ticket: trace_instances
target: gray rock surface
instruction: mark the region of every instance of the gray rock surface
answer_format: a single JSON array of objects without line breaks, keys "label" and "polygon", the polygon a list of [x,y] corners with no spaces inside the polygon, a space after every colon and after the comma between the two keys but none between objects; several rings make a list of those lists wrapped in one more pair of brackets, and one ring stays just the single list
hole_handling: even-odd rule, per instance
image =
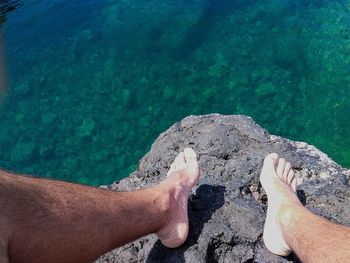
[{"label": "gray rock surface", "polygon": [[188,239],[182,247],[175,249],[168,249],[161,245],[155,235],[150,235],[117,249],[99,258],[97,262],[220,262],[299,262],[294,255],[284,258],[272,255],[263,247],[262,234],[266,208],[266,196],[259,183],[259,175],[264,157],[271,152],[277,152],[293,164],[299,181],[298,195],[305,205],[315,213],[342,224],[350,225],[350,195],[349,188],[350,170],[341,167],[316,148],[302,142],[296,142],[270,134],[254,122],[251,118],[244,116],[226,116],[214,114],[205,116],[190,116],[172,126],[155,141],[150,151],[141,160],[137,170],[126,178],[107,187],[113,190],[133,190],[148,187],[156,184],[163,179],[171,163],[177,154],[186,147],[192,147],[198,154],[202,172],[202,176],[198,186],[194,189],[189,202],[190,232]]}]

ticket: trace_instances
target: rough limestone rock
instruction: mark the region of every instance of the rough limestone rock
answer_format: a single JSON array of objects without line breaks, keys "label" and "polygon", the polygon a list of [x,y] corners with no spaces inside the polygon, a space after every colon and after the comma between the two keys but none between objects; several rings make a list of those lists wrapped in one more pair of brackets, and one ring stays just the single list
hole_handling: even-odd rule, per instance
[{"label": "rough limestone rock", "polygon": [[208,116],[191,116],[175,124],[159,136],[148,153],[140,161],[138,169],[127,178],[108,186],[109,189],[119,191],[140,189],[154,185],[164,178],[171,163],[179,152],[186,147],[192,147],[198,153],[202,174],[201,180],[191,196],[189,202],[190,234],[185,244],[178,249],[166,249],[154,235],[150,235],[117,249],[99,258],[97,262],[220,262],[299,262],[294,255],[284,258],[272,255],[264,247],[262,237],[266,208],[266,196],[259,183],[259,175],[265,155],[275,151],[292,163],[299,180],[298,196],[306,206],[315,213],[342,224],[350,225],[350,197],[349,186],[350,170],[344,169],[314,147],[302,142],[294,142],[287,139],[272,135],[255,123],[251,118],[243,116],[206,115]]}]

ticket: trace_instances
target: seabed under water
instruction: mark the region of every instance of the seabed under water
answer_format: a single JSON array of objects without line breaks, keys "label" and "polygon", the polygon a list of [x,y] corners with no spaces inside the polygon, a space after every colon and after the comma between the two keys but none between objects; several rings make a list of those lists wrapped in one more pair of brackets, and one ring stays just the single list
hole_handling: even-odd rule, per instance
[{"label": "seabed under water", "polygon": [[249,115],[271,133],[314,144],[342,165],[350,167],[350,0],[176,0],[74,1],[29,0],[16,2],[15,10],[7,13],[3,27],[7,60],[8,88],[0,109],[0,166],[17,172],[49,177],[93,185],[106,184],[125,177],[136,168],[137,163],[160,133],[187,115],[215,113]]}]

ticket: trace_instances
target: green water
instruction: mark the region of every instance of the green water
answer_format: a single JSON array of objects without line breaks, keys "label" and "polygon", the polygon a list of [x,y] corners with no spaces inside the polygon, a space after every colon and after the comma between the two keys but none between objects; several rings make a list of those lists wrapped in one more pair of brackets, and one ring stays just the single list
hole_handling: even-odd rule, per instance
[{"label": "green water", "polygon": [[249,115],[271,133],[314,144],[342,165],[350,167],[350,100],[350,0],[335,1],[303,0],[175,0],[74,1],[26,0],[16,10],[9,13],[3,27],[7,60],[8,86],[0,111],[0,166],[13,171],[95,185],[106,184],[126,176],[136,168],[137,163],[160,133],[187,115],[215,113]]}]

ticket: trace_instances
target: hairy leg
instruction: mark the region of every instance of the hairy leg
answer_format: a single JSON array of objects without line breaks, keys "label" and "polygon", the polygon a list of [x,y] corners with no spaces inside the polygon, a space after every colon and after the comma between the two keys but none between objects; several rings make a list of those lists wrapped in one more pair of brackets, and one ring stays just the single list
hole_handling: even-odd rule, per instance
[{"label": "hairy leg", "polygon": [[115,192],[63,182],[12,175],[3,171],[0,175],[0,236],[5,238],[3,242],[10,262],[91,262],[100,255],[116,247],[123,245],[144,235],[156,232],[165,246],[174,247],[181,245],[187,237],[188,230],[187,203],[188,196],[192,188],[197,182],[199,178],[199,169],[195,152],[190,149],[186,149],[176,159],[169,170],[167,178],[155,187],[133,192]]},{"label": "hairy leg", "polygon": [[283,235],[287,243],[303,262],[308,263],[348,262],[350,259],[350,228],[333,223],[312,213],[304,207],[290,207],[285,209],[284,213],[281,216],[280,222]]},{"label": "hairy leg", "polygon": [[268,196],[268,207],[267,216],[264,229],[264,241],[266,246],[271,252],[283,256],[287,256],[293,250],[303,262],[310,263],[345,262],[350,259],[350,228],[332,223],[312,213],[301,204],[296,195],[296,179],[290,164],[286,162],[283,158],[278,158],[278,154],[270,154],[265,159],[260,179],[261,183],[265,190]]},{"label": "hairy leg", "polygon": [[7,249],[5,245],[5,244],[0,242],[0,262],[3,263],[8,263]]}]

